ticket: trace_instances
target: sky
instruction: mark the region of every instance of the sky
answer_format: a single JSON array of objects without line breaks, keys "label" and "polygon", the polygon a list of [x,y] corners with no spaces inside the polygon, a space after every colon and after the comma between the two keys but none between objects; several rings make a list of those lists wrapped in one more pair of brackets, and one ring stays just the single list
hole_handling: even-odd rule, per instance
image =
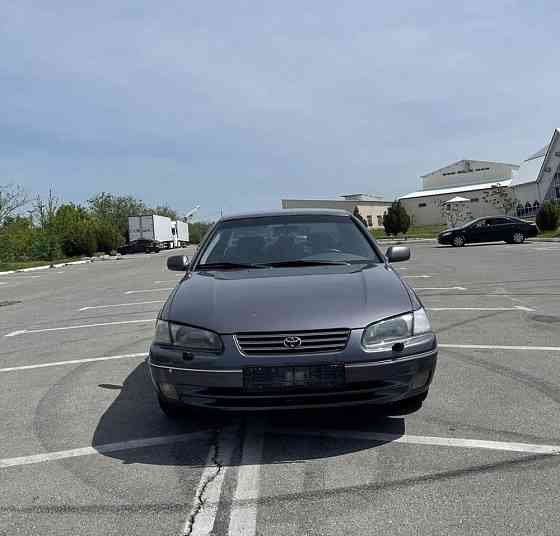
[{"label": "sky", "polygon": [[64,200],[82,203],[99,191],[138,196],[150,205],[167,204],[183,212],[201,204],[199,219],[214,219],[221,213],[280,208],[281,198],[333,198],[341,194],[361,192],[393,197],[420,189],[420,175],[463,158],[518,163],[547,143],[555,127],[559,127],[558,98],[560,75],[556,58],[560,4],[550,1],[391,2],[311,0],[163,2],[98,0],[94,2],[3,0],[0,19],[0,183],[19,183],[30,193],[44,193],[51,189]]}]

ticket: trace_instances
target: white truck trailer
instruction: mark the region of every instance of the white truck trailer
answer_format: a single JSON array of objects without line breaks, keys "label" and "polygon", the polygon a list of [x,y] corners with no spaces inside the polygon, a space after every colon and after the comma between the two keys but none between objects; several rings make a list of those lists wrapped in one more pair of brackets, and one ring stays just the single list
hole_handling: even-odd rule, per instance
[{"label": "white truck trailer", "polygon": [[173,222],[172,221],[173,226],[172,230],[174,241],[173,243],[174,247],[183,247],[189,244],[189,232],[188,223],[178,220]]},{"label": "white truck trailer", "polygon": [[174,247],[174,235],[173,230],[175,223],[170,218],[153,214],[148,215],[134,216],[128,217],[129,235],[129,242],[141,239],[146,239],[153,240],[160,243],[164,247]]}]

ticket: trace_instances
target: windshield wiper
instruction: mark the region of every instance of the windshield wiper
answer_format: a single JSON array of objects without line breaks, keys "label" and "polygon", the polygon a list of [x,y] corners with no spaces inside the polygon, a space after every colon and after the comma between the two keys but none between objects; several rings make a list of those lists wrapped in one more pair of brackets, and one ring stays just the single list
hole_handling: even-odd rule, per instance
[{"label": "windshield wiper", "polygon": [[290,267],[309,266],[332,265],[348,265],[349,263],[345,261],[316,260],[312,260],[298,259],[300,260],[295,260],[272,262],[264,264],[271,267]]},{"label": "windshield wiper", "polygon": [[267,268],[267,265],[259,264],[240,263],[230,262],[216,262],[212,263],[199,264],[196,268],[196,270],[202,270],[223,269],[237,269],[260,268]]}]

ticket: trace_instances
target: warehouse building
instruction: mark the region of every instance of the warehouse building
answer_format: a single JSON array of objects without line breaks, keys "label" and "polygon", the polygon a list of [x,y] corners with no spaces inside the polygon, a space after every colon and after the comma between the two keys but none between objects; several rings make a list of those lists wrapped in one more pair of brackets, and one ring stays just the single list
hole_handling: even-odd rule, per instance
[{"label": "warehouse building", "polygon": [[366,220],[368,227],[373,228],[383,228],[382,221],[383,215],[391,204],[391,201],[384,200],[381,196],[359,193],[361,194],[352,194],[342,195],[340,199],[315,200],[311,199],[282,199],[282,209],[305,208],[322,208],[341,209],[352,213],[357,206],[362,217]]},{"label": "warehouse building", "polygon": [[421,177],[423,189],[400,197],[401,202],[411,217],[413,225],[431,225],[447,223],[443,208],[445,204],[451,202],[468,203],[468,207],[464,207],[465,217],[472,219],[481,216],[500,214],[500,210],[495,208],[484,200],[484,194],[496,185],[510,187],[516,172],[520,166],[508,163],[472,160],[462,160],[431,172]]},{"label": "warehouse building", "polygon": [[462,160],[422,176],[422,190],[405,195],[399,198],[411,217],[414,225],[430,225],[446,223],[445,206],[454,203],[460,203],[466,218],[473,218],[503,214],[503,210],[495,207],[484,199],[490,190],[497,185],[509,188],[515,205],[510,214],[525,218],[533,218],[545,200],[560,200],[560,129],[555,129],[549,142],[543,149],[525,159],[520,165],[498,162]]}]

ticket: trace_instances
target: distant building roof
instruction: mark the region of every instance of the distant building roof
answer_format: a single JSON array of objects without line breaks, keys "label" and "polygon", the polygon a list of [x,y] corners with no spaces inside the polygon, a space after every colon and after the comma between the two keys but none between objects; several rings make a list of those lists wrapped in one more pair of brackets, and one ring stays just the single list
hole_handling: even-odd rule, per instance
[{"label": "distant building roof", "polygon": [[379,201],[384,200],[382,196],[374,194],[357,193],[353,194],[346,194],[339,196],[347,200],[358,201]]},{"label": "distant building roof", "polygon": [[421,178],[426,178],[431,175],[433,175],[446,170],[451,167],[462,163],[469,164],[475,162],[478,164],[503,165],[508,166],[514,169],[519,168],[519,165],[510,163],[503,162],[487,161],[468,159],[464,159],[454,162],[443,167],[427,173],[421,176]]},{"label": "distant building roof", "polygon": [[511,178],[506,180],[498,180],[490,183],[478,184],[431,190],[424,190],[415,192],[399,197],[399,199],[405,199],[425,197],[445,194],[449,194],[488,189],[494,186],[510,186],[512,182]]},{"label": "distant building roof", "polygon": [[526,161],[531,160],[537,158],[543,157],[545,156],[550,144],[547,144],[540,150],[536,153],[526,159]]},{"label": "distant building roof", "polygon": [[560,133],[560,129],[555,129],[551,141],[541,149],[523,161],[518,171],[514,176],[512,184],[514,186],[538,181],[543,167],[549,153],[549,149],[552,145],[555,139]]}]

